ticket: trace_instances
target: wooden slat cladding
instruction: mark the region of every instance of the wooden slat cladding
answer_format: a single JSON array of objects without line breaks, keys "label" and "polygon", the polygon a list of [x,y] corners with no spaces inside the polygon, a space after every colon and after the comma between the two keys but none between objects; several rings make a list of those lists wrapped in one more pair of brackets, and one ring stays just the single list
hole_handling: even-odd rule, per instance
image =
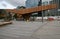
[{"label": "wooden slat cladding", "polygon": [[35,12],[46,10],[54,9],[58,7],[57,6],[56,4],[50,4],[52,5],[40,6],[29,8],[16,10],[17,9],[8,9],[5,11],[9,12],[13,12],[19,14],[26,14],[30,13]]}]

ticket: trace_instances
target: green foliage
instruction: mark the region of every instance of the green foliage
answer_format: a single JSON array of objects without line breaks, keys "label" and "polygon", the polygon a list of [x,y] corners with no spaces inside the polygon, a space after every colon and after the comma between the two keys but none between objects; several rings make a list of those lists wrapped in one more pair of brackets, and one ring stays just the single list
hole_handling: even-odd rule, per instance
[{"label": "green foliage", "polygon": [[0,9],[0,19],[4,18],[3,14],[6,14],[6,11],[4,9]]},{"label": "green foliage", "polygon": [[23,6],[17,6],[16,10],[17,9],[25,9],[27,7]]},{"label": "green foliage", "polygon": [[5,9],[0,9],[0,14],[5,14],[6,13]]}]

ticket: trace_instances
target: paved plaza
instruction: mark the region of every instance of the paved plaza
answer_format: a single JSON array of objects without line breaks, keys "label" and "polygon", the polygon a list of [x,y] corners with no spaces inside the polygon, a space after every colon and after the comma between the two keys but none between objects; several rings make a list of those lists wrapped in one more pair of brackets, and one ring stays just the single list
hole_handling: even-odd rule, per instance
[{"label": "paved plaza", "polygon": [[46,22],[41,23],[43,22],[32,22],[18,21],[13,21],[13,24],[2,26],[4,27],[0,27],[0,39],[60,39],[60,21],[54,21],[48,22],[50,21]]}]

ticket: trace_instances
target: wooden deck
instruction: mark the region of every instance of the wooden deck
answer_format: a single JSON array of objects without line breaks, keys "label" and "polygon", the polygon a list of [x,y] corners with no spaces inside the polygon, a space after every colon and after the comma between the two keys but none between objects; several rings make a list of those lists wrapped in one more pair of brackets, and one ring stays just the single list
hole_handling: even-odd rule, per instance
[{"label": "wooden deck", "polygon": [[13,23],[11,22],[0,22],[0,26],[11,24]]},{"label": "wooden deck", "polygon": [[55,4],[51,4],[49,5],[43,6],[45,5],[41,6],[33,7],[32,8],[20,9],[16,10],[18,9],[6,9],[7,12],[10,12],[20,14],[27,14],[35,12],[37,12],[45,10],[56,9],[57,7],[57,5]]}]

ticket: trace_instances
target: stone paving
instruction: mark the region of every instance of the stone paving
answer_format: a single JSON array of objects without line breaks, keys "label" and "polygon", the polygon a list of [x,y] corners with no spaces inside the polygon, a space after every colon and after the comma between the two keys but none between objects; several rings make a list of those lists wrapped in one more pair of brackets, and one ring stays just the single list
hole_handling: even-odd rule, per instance
[{"label": "stone paving", "polygon": [[50,22],[45,25],[34,33],[33,36],[34,37],[36,37],[40,39],[60,39],[60,21],[54,21]]},{"label": "stone paving", "polygon": [[0,39],[60,39],[60,22],[58,21],[45,22],[41,23],[43,22],[31,22],[17,21],[13,21],[13,24],[5,26],[5,27],[0,28]]},{"label": "stone paving", "polygon": [[13,24],[12,25],[8,25],[4,27],[0,28],[0,38],[6,39],[4,38],[8,39],[8,37],[13,37],[11,39],[15,37],[15,38],[19,38],[20,36],[20,39],[24,37],[27,39],[29,37],[30,39],[30,37],[34,32],[35,30],[42,26],[46,24],[48,22],[41,23],[43,22],[29,22],[17,21],[13,21]]}]

